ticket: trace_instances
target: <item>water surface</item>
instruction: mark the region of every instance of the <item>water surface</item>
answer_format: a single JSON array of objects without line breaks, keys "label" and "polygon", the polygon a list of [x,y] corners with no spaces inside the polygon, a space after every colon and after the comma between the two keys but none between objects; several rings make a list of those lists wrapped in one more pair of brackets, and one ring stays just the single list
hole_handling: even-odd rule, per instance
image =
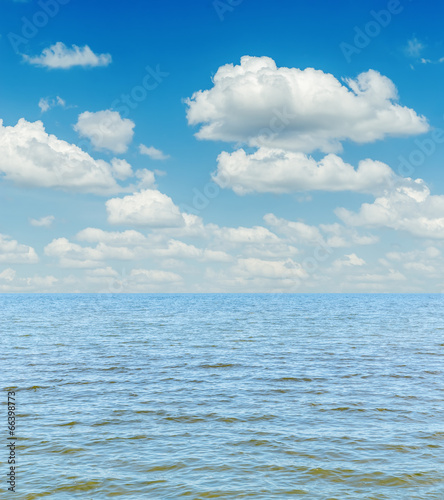
[{"label": "water surface", "polygon": [[0,295],[0,372],[3,391],[3,436],[6,443],[6,388],[17,386],[19,447],[18,494],[6,493],[6,447],[1,455],[1,497],[25,500],[40,498],[123,499],[243,499],[439,499],[444,499],[444,330],[443,297],[439,295],[160,295]]}]

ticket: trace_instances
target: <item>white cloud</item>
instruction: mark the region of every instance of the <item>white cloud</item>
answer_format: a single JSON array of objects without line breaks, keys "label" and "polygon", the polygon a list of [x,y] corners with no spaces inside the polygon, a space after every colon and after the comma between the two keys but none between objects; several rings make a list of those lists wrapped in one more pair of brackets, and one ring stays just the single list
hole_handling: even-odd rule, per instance
[{"label": "white cloud", "polygon": [[423,51],[425,47],[425,45],[415,37],[411,38],[413,39],[408,40],[405,50],[408,56],[416,58],[420,56]]},{"label": "white cloud", "polygon": [[183,277],[175,273],[158,270],[135,269],[131,271],[130,276],[133,280],[141,284],[147,284],[168,283],[181,282]]},{"label": "white cloud", "polygon": [[203,252],[198,248],[193,245],[190,245],[178,240],[171,239],[168,242],[166,247],[153,250],[153,254],[159,256],[167,258],[193,259],[197,259],[201,257]]},{"label": "white cloud", "polygon": [[283,260],[279,261],[265,260],[254,258],[241,258],[238,261],[234,269],[235,274],[245,278],[288,279],[295,279],[304,278],[308,275],[301,266],[301,265],[291,259]]},{"label": "white cloud", "polygon": [[112,62],[112,58],[110,54],[95,54],[88,45],[81,47],[74,45],[70,48],[61,42],[57,43],[43,50],[41,56],[31,57],[23,54],[24,59],[31,64],[49,68],[68,69],[76,66],[87,67],[107,66]]},{"label": "white cloud", "polygon": [[379,239],[374,235],[360,235],[355,229],[349,228],[337,223],[333,224],[321,224],[317,227],[297,221],[291,221],[277,217],[272,213],[264,215],[264,221],[278,233],[283,235],[291,242],[298,244],[314,246],[320,245],[325,248],[334,248],[349,247],[355,245],[368,245],[376,243]]},{"label": "white cloud", "polygon": [[230,227],[226,227],[214,229],[214,234],[223,242],[238,244],[251,244],[270,243],[274,243],[280,239],[277,236],[264,227],[259,226],[255,226],[250,228],[244,227],[240,227],[234,228]]},{"label": "white cloud", "polygon": [[150,157],[153,160],[165,160],[169,158],[170,158],[170,156],[165,154],[160,150],[155,148],[152,146],[148,147],[142,144],[140,144],[139,149],[140,154],[146,155]]},{"label": "white cloud", "polygon": [[306,243],[313,243],[317,244],[323,242],[323,238],[318,228],[317,227],[308,225],[302,222],[294,221],[289,221],[285,219],[276,217],[275,215],[270,213],[264,216],[264,221],[278,232],[285,235],[291,241],[299,243],[303,242]]},{"label": "white cloud", "polygon": [[[440,250],[433,246],[429,246],[424,250],[412,250],[408,252],[388,252],[386,255],[386,259],[391,262],[386,264],[390,266],[394,263],[401,263],[405,270],[416,272],[422,276],[423,272],[436,275],[443,269],[442,254]],[[385,259],[381,259],[382,263],[385,263]]]},{"label": "white cloud", "polygon": [[162,247],[150,250],[151,255],[164,258],[165,259],[192,259],[196,261],[227,262],[231,261],[232,257],[224,251],[198,248],[196,246],[188,244],[178,240],[170,239],[165,247],[163,244]]},{"label": "white cloud", "polygon": [[133,269],[129,276],[127,286],[137,290],[143,291],[148,286],[153,286],[157,287],[160,285],[178,285],[182,284],[183,278],[178,274],[167,271],[161,271],[157,269]]},{"label": "white cloud", "polygon": [[108,222],[112,224],[129,225],[149,227],[179,227],[185,224],[184,219],[179,209],[173,202],[171,198],[157,190],[149,189],[145,189],[123,198],[115,198],[111,199],[106,202],[106,207],[108,214]]},{"label": "white cloud", "polygon": [[367,273],[355,275],[350,275],[347,280],[349,281],[360,282],[361,288],[368,286],[369,283],[374,283],[378,285],[377,288],[383,289],[386,282],[399,281],[404,281],[407,279],[401,272],[390,269],[388,273],[386,274]]},{"label": "white cloud", "polygon": [[376,235],[368,234],[363,235],[358,233],[355,229],[346,227],[337,223],[332,224],[320,224],[319,227],[326,235],[326,243],[329,247],[338,248],[356,245],[371,245],[376,243],[380,240]]},{"label": "white cloud", "polygon": [[202,217],[184,212],[181,213],[184,220],[184,225],[179,227],[167,228],[156,228],[156,232],[166,237],[183,238],[208,238],[210,228],[217,228],[218,226],[211,224],[204,224]]},{"label": "white cloud", "polygon": [[95,112],[85,112],[79,115],[77,123],[73,128],[81,137],[85,137],[89,139],[94,147],[99,150],[108,150],[115,153],[122,153],[126,152],[134,134],[135,123],[127,118],[122,118],[118,112],[109,110]]},{"label": "white cloud", "polygon": [[[412,58],[416,58],[418,63],[425,64],[439,64],[444,62],[444,57],[437,59],[432,59],[424,57],[420,57],[426,47],[427,46],[415,37],[411,38],[413,39],[408,40],[405,50],[406,55]],[[414,65],[410,64],[411,69],[415,69]]]},{"label": "white cloud", "polygon": [[104,243],[114,245],[133,245],[144,244],[146,241],[146,237],[140,232],[133,230],[128,230],[121,232],[111,232],[96,228],[86,228],[78,233],[75,238],[79,240],[91,243]]},{"label": "white cloud", "polygon": [[54,286],[59,280],[53,276],[44,276],[44,277],[36,275],[24,278],[17,276],[17,272],[13,268],[8,268],[0,272],[0,292],[4,293],[25,292],[36,292],[41,293],[54,291]]},{"label": "white cloud", "polygon": [[46,216],[39,219],[35,219],[31,218],[29,222],[32,226],[39,227],[50,227],[55,219],[55,217],[51,215],[50,216]]},{"label": "white cloud", "polygon": [[364,260],[360,258],[354,253],[346,255],[342,258],[338,259],[333,262],[332,267],[335,271],[342,271],[344,268],[358,266],[362,266],[366,264],[365,260]]},{"label": "white cloud", "polygon": [[421,58],[420,61],[423,64],[440,64],[444,62],[444,57],[441,57],[441,58],[437,60],[433,60],[425,58]]},{"label": "white cloud", "polygon": [[150,255],[149,242],[143,235],[134,231],[127,231],[120,233],[107,232],[99,229],[89,228],[78,233],[77,239],[85,241],[90,241],[97,242],[95,247],[86,246],[86,247],[70,241],[66,238],[56,238],[44,248],[45,255],[59,259],[59,266],[67,268],[97,268],[105,266],[107,260],[131,261],[143,259]]},{"label": "white cloud", "polygon": [[99,194],[116,193],[124,190],[116,182],[113,176],[116,164],[112,165],[102,160],[95,160],[77,146],[59,139],[53,135],[47,134],[41,121],[31,123],[21,118],[15,127],[3,126],[4,121],[0,120],[0,172],[6,179],[23,186],[58,188],[84,192],[91,192]]},{"label": "white cloud", "polygon": [[56,238],[44,248],[45,255],[58,259],[60,266],[66,268],[80,268],[89,269],[102,268],[107,264],[107,260],[132,261],[143,259],[150,255],[149,242],[142,234],[135,231],[113,232],[109,232],[93,228],[87,228],[77,234],[76,238],[81,241],[86,241],[90,243],[96,243],[95,247],[87,246],[82,246],[76,243],[71,242],[66,238]]},{"label": "white cloud", "polygon": [[3,281],[9,281],[9,282],[13,281],[16,275],[16,271],[10,268],[7,268],[0,273],[0,280]]},{"label": "white cloud", "polygon": [[48,99],[46,98],[41,98],[38,105],[39,105],[40,108],[42,113],[46,112],[47,111],[51,108],[51,105]]},{"label": "white cloud", "polygon": [[[95,291],[107,293],[111,292],[116,293],[165,292],[172,292],[183,291],[183,280],[181,276],[176,273],[154,269],[136,268],[127,273],[124,268],[120,274],[110,267],[102,269],[89,270],[85,271],[86,276],[83,278]],[[71,290],[74,286],[81,287],[80,279],[72,276],[71,283]]]},{"label": "white cloud", "polygon": [[431,195],[429,189],[420,178],[415,181],[407,180],[404,185],[399,186],[379,197],[372,204],[366,203],[362,204],[357,214],[344,208],[337,208],[335,213],[342,221],[351,226],[380,227],[386,227],[398,230],[404,230],[418,237],[431,238],[444,238],[444,195]]},{"label": "white cloud", "polygon": [[42,114],[46,112],[55,106],[66,107],[66,101],[58,96],[57,95],[56,99],[46,98],[41,98],[38,105],[41,110]]},{"label": "white cloud", "polygon": [[218,250],[204,249],[203,251],[202,260],[206,262],[229,262],[233,260],[233,257],[229,254],[224,251],[220,250]]},{"label": "white cloud", "polygon": [[0,263],[22,263],[33,264],[38,262],[38,257],[35,251],[32,247],[26,245],[20,244],[15,240],[11,239],[9,236],[0,234]]},{"label": "white cloud", "polygon": [[213,79],[213,87],[209,90],[199,91],[186,101],[188,106],[187,115],[189,125],[202,125],[196,136],[201,139],[219,140],[246,144],[255,147],[265,147],[307,152],[319,149],[327,153],[341,150],[341,142],[347,140],[359,143],[367,143],[390,136],[405,136],[426,132],[428,125],[425,118],[417,115],[414,110],[399,105],[397,91],[392,81],[373,70],[360,74],[355,80],[345,79],[343,84],[332,75],[312,68],[305,69],[278,67],[271,58],[243,56],[239,66],[228,64],[219,68]]},{"label": "white cloud", "polygon": [[441,256],[441,251],[435,247],[431,246],[426,248],[425,250],[415,250],[407,252],[389,252],[385,255],[389,260],[401,262],[400,261],[416,260],[421,258],[434,259]]},{"label": "white cloud", "polygon": [[192,260],[198,262],[228,262],[232,260],[231,256],[223,251],[197,247],[179,240],[171,239],[166,240],[162,235],[151,233],[148,237],[135,230],[128,230],[121,232],[114,232],[106,231],[96,228],[86,228],[76,235],[76,240],[94,244],[94,247],[86,247],[71,242],[65,238],[57,238],[45,247],[45,254],[50,257],[58,258],[60,266],[68,268],[97,268],[105,265],[108,259],[139,261],[149,258],[160,259],[162,263],[172,259]]},{"label": "white cloud", "polygon": [[119,273],[113,269],[109,266],[105,268],[90,269],[85,272],[90,276],[97,277],[119,277]]},{"label": "white cloud", "polygon": [[[131,165],[125,160],[121,159],[114,158],[111,162],[111,166],[115,177],[120,180],[124,180],[134,175]],[[152,177],[154,183],[154,173]]]},{"label": "white cloud", "polygon": [[94,268],[103,266],[102,262],[104,258],[104,253],[96,248],[85,248],[71,242],[65,238],[56,238],[43,249],[46,256],[59,258],[61,267],[74,268]]},{"label": "white cloud", "polygon": [[252,191],[260,192],[283,193],[314,190],[335,191],[354,191],[368,193],[377,193],[381,191],[392,183],[396,175],[386,164],[368,159],[360,162],[356,170],[333,153],[328,155],[318,162],[312,158],[302,153],[273,149],[260,148],[252,154],[247,154],[242,148],[232,153],[223,152],[219,155],[217,172],[213,176],[213,180],[222,187],[228,187],[241,195]]},{"label": "white cloud", "polygon": [[[155,183],[155,173],[147,169],[140,169],[135,172],[135,176],[139,179],[138,186],[140,189],[153,187]],[[162,174],[158,171],[154,171],[158,174]]]}]

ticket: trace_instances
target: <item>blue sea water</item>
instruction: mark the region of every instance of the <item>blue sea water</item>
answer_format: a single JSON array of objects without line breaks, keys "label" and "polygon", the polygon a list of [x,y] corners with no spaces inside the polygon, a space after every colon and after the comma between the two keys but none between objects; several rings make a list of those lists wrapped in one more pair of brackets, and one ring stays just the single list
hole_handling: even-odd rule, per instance
[{"label": "blue sea water", "polygon": [[[0,497],[22,499],[208,499],[279,499],[296,498],[332,500],[355,499],[444,499],[444,298],[440,295],[286,295],[275,294],[117,295],[0,295],[0,379],[2,384],[0,430],[2,437]],[[14,387],[17,403],[17,493],[7,492],[7,391]]]}]

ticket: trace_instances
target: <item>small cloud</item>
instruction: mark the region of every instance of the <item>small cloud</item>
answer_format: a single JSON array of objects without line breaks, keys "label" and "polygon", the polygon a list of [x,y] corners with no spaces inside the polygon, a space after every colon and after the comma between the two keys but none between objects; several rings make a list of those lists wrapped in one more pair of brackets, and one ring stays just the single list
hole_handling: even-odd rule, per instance
[{"label": "small cloud", "polygon": [[157,171],[153,172],[147,169],[141,169],[136,172],[136,176],[139,180],[138,187],[141,188],[148,188],[154,186],[155,182],[155,174]]},{"label": "small cloud", "polygon": [[125,160],[121,159],[114,158],[111,162],[112,170],[116,179],[123,180],[134,175],[131,165]]},{"label": "small cloud", "polygon": [[50,108],[51,106],[48,99],[46,98],[41,98],[38,105],[39,105],[40,108],[42,113],[47,112]]},{"label": "small cloud", "polygon": [[74,130],[78,133],[80,137],[85,137],[90,140],[95,149],[100,150],[107,150],[116,153],[125,153],[133,138],[135,123],[129,119],[121,117],[118,112],[109,110],[95,112],[90,112],[86,111],[79,115],[77,124],[74,125]]},{"label": "small cloud", "polygon": [[410,40],[409,40],[405,49],[407,55],[411,57],[415,57],[415,58],[420,56],[425,47],[426,46],[415,37]]},{"label": "small cloud", "polygon": [[38,227],[46,227],[46,228],[50,227],[55,219],[55,217],[51,215],[49,216],[43,217],[39,219],[30,219],[29,223],[33,226]]},{"label": "small cloud", "polygon": [[41,110],[42,114],[46,112],[52,108],[58,106],[65,108],[66,106],[66,101],[58,96],[54,99],[48,98],[41,98],[38,105]]},{"label": "small cloud", "polygon": [[154,146],[148,147],[144,145],[142,143],[139,147],[139,150],[140,154],[146,155],[150,157],[151,159],[156,160],[165,160],[169,158],[170,158],[170,156],[165,154],[160,150],[153,147]]},{"label": "small cloud", "polygon": [[421,58],[420,61],[421,64],[440,64],[444,62],[444,58],[441,58],[437,60],[433,60],[424,58]]},{"label": "small cloud", "polygon": [[9,281],[9,282],[13,281],[16,275],[16,271],[11,268],[8,268],[6,269],[0,273],[0,280]]},{"label": "small cloud", "polygon": [[[416,59],[418,63],[426,65],[427,64],[440,64],[444,62],[444,57],[437,59],[432,59],[424,57],[420,57],[427,46],[421,42],[415,37],[410,40],[405,48],[405,52],[407,56],[411,57]],[[410,65],[411,69],[415,69],[411,63]]]},{"label": "small cloud", "polygon": [[22,57],[28,62],[34,65],[54,69],[68,69],[76,66],[85,67],[107,66],[112,62],[112,58],[110,54],[95,54],[88,45],[81,47],[74,45],[70,48],[61,42],[57,43],[43,50],[41,56],[32,57],[25,55]]}]

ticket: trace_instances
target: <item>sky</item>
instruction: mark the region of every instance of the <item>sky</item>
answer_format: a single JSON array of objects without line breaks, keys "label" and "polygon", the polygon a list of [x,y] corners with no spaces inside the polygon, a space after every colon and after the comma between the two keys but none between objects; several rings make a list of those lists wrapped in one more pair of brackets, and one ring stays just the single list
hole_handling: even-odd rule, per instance
[{"label": "sky", "polygon": [[192,3],[175,0],[125,2],[73,0],[0,0],[0,292],[50,293],[225,292],[441,293],[444,289],[444,108],[442,97],[444,70],[443,5],[428,0],[336,1],[196,0]]}]

